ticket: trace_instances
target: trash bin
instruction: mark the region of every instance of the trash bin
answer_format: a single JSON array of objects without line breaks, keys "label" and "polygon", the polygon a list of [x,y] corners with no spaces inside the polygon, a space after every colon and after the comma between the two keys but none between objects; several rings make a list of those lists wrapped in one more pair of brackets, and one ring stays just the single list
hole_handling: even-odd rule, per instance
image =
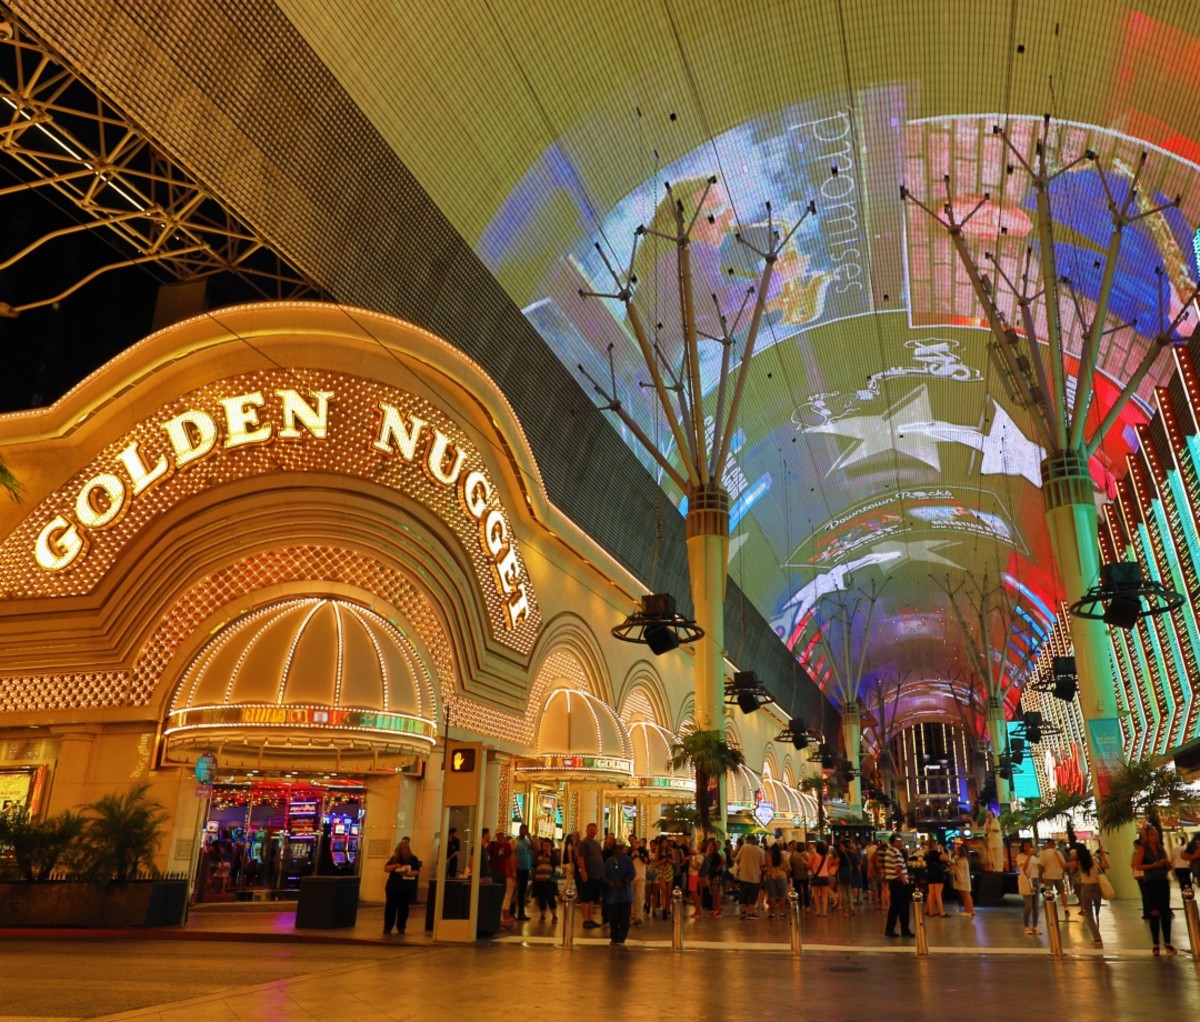
[{"label": "trash bin", "polygon": [[979,874],[977,892],[975,898],[976,905],[983,907],[995,907],[1003,905],[1007,885],[1005,872],[985,871]]},{"label": "trash bin", "polygon": [[296,913],[295,927],[307,929],[352,927],[356,924],[360,885],[360,878],[356,876],[306,876],[301,878]]},{"label": "trash bin", "polygon": [[[486,882],[481,882],[479,889],[479,901],[476,926],[476,937],[490,937],[499,931],[505,885]],[[448,880],[443,911],[446,919],[469,919],[470,878]],[[426,932],[433,932],[437,885],[437,880],[431,880],[427,896],[425,926]]]}]

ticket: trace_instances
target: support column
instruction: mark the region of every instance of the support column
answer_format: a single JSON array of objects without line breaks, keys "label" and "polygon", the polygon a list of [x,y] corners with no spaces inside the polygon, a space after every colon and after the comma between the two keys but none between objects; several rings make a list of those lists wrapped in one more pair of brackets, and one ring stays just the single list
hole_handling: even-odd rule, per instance
[{"label": "support column", "polygon": [[857,702],[846,702],[842,708],[842,735],[846,758],[854,772],[854,779],[848,784],[847,801],[849,807],[856,816],[863,816],[860,743],[861,739],[861,726],[860,707]]},{"label": "support column", "polygon": [[500,809],[501,765],[496,753],[490,750],[486,752],[487,757],[485,791],[485,799],[481,826],[489,829],[494,837],[500,831],[502,824]]},{"label": "support column", "polygon": [[[691,592],[696,621],[706,634],[697,642],[695,665],[695,716],[697,730],[717,731],[724,739],[725,731],[724,706],[724,618],[729,540],[729,496],[718,484],[690,491],[686,527]],[[716,805],[712,815],[713,822],[724,832],[727,826],[725,779],[721,776],[718,780]]]},{"label": "support column", "polygon": [[387,877],[383,869],[384,864],[391,855],[400,835],[399,819],[401,812],[402,777],[397,774],[368,775],[365,785],[365,813],[360,851],[362,858],[360,870],[360,901],[366,903],[383,903],[385,899],[385,885]]},{"label": "support column", "polygon": [[[1100,565],[1097,515],[1087,457],[1082,451],[1060,451],[1048,457],[1042,464],[1043,496],[1052,546],[1069,604],[1078,601],[1092,585],[1099,581]],[[1106,789],[1109,772],[1119,766],[1123,756],[1118,716],[1117,686],[1106,625],[1101,621],[1071,615],[1070,623],[1078,680],[1080,708],[1084,719],[1093,794],[1098,801]],[[1114,868],[1108,873],[1120,898],[1137,897],[1136,885],[1125,865],[1132,858],[1133,827],[1104,835],[1103,843]]]},{"label": "support column", "polygon": [[[987,727],[993,754],[996,760],[1008,749],[1007,734],[1007,724],[1001,699],[995,695],[987,700]],[[1010,780],[1000,777],[997,769],[995,777],[998,801],[1002,810],[1010,806],[1013,797],[1012,784]]]}]

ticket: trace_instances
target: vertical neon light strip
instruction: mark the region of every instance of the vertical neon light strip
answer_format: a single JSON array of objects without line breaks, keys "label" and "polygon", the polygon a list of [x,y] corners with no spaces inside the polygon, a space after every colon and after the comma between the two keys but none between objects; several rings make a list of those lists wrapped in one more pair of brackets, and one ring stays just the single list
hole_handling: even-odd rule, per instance
[{"label": "vertical neon light strip", "polygon": [[[1170,686],[1174,707],[1166,738],[1169,747],[1183,741],[1178,736],[1186,715],[1188,701],[1185,681],[1190,675],[1196,661],[1186,637],[1181,637],[1175,615],[1161,614],[1153,619],[1171,654]],[[1176,564],[1178,556],[1175,551],[1167,518],[1160,499],[1154,498],[1150,503],[1150,518],[1144,526],[1147,542],[1155,557],[1155,577],[1173,579],[1177,572]],[[1174,582],[1176,587],[1183,583],[1180,579]]]}]

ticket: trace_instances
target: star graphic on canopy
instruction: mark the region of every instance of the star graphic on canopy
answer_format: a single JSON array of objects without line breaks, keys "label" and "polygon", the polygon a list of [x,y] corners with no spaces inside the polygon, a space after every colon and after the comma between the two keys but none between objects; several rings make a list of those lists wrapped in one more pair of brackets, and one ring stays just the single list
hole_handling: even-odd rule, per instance
[{"label": "star graphic on canopy", "polygon": [[1042,447],[1027,438],[1002,405],[993,401],[993,414],[988,433],[984,435],[973,426],[936,421],[914,421],[901,424],[900,429],[906,434],[923,434],[936,441],[963,444],[979,451],[983,454],[980,472],[984,476],[996,474],[1023,476],[1036,486],[1041,486],[1040,466],[1046,453]]},{"label": "star graphic on canopy", "polygon": [[960,540],[942,539],[903,540],[889,539],[871,546],[872,553],[881,554],[895,554],[906,560],[942,565],[957,569],[964,567],[956,562],[942,556],[936,551],[960,544]]},{"label": "star graphic on canopy", "polygon": [[849,438],[855,441],[838,456],[827,472],[826,476],[871,457],[894,450],[923,462],[936,471],[940,471],[937,441],[924,432],[904,433],[896,423],[917,422],[930,422],[932,417],[927,387],[923,385],[916,388],[881,416],[863,415],[848,416],[819,425],[803,427],[805,433],[822,433]]}]

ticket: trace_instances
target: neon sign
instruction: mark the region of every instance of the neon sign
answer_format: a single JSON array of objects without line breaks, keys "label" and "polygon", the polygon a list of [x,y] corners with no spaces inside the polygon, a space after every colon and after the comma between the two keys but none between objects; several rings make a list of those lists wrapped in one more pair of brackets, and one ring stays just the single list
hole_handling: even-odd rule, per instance
[{"label": "neon sign", "polygon": [[[189,407],[156,423],[148,421],[135,439],[120,447],[69,495],[69,505],[44,521],[33,543],[34,560],[44,572],[59,573],[86,557],[89,535],[117,525],[137,502],[175,476],[236,449],[325,440],[330,436],[330,408],[337,401],[334,390],[259,389],[209,400],[204,407]],[[461,532],[475,535],[480,554],[489,567],[506,628],[514,629],[531,616],[531,588],[510,522],[476,451],[432,420],[437,417],[410,396],[388,391],[389,400],[376,400],[370,448],[421,469],[426,481],[457,496],[449,510],[433,508],[447,523],[455,514],[465,519]]]}]

